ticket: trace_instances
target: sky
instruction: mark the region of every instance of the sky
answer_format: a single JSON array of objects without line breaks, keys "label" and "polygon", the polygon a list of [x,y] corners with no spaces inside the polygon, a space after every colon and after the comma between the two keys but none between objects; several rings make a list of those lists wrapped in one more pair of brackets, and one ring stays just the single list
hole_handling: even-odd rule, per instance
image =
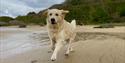
[{"label": "sky", "polygon": [[0,0],[0,16],[6,16],[15,17],[21,15],[25,15],[29,12],[32,12],[33,11],[37,13],[41,10],[45,9],[55,4],[59,4],[65,1],[63,0]]}]

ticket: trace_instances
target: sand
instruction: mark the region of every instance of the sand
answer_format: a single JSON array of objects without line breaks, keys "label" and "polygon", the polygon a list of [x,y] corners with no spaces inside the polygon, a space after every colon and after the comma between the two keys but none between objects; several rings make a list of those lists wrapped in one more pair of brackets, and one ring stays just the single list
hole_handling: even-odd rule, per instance
[{"label": "sand", "polygon": [[106,28],[101,29],[95,28],[92,27],[94,26],[77,26],[77,35],[74,42],[72,44],[74,51],[70,53],[71,54],[67,57],[64,55],[65,49],[64,47],[59,53],[56,61],[51,61],[50,58],[52,54],[51,48],[49,46],[50,43],[47,34],[46,27],[32,26],[27,27],[29,28],[18,28],[15,26],[13,27],[1,27],[0,30],[0,63],[125,63],[125,27]]}]

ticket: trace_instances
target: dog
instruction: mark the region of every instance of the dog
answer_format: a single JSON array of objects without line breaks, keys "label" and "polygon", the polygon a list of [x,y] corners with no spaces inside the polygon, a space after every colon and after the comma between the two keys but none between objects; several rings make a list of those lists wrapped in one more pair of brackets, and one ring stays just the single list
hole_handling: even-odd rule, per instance
[{"label": "dog", "polygon": [[47,27],[48,33],[51,43],[51,47],[53,51],[53,53],[51,57],[52,62],[53,61],[57,59],[57,55],[60,50],[65,44],[65,42],[67,46],[65,55],[68,56],[68,55],[72,49],[71,45],[71,41],[72,43],[74,39],[76,34],[75,29],[76,31],[76,21],[74,20],[73,19],[71,23],[68,22],[64,19],[66,14],[70,12],[66,10],[52,9],[48,9],[48,10],[43,13],[47,16],[46,22],[47,20]]}]

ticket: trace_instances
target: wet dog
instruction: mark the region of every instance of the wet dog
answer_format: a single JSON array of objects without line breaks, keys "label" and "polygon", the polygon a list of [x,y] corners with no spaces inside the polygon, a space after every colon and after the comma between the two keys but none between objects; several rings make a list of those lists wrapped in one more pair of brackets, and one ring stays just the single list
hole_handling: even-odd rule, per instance
[{"label": "wet dog", "polygon": [[71,43],[74,39],[76,34],[75,29],[76,31],[76,21],[74,20],[73,19],[71,23],[68,22],[64,19],[66,14],[70,12],[66,10],[52,9],[48,9],[48,10],[43,13],[47,16],[46,22],[47,20],[47,25],[48,33],[51,43],[51,47],[53,51],[53,53],[51,57],[52,62],[53,61],[57,59],[57,55],[58,53],[64,45],[65,42],[67,46],[67,49],[65,55],[68,55],[72,49],[71,47]]}]

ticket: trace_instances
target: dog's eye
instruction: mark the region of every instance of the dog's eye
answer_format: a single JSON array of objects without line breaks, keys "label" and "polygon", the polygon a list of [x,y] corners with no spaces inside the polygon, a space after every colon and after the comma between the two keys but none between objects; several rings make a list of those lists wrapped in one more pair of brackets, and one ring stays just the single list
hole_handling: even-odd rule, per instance
[{"label": "dog's eye", "polygon": [[52,14],[53,13],[48,14],[51,16]]},{"label": "dog's eye", "polygon": [[58,16],[58,14],[54,14],[57,16]]}]

